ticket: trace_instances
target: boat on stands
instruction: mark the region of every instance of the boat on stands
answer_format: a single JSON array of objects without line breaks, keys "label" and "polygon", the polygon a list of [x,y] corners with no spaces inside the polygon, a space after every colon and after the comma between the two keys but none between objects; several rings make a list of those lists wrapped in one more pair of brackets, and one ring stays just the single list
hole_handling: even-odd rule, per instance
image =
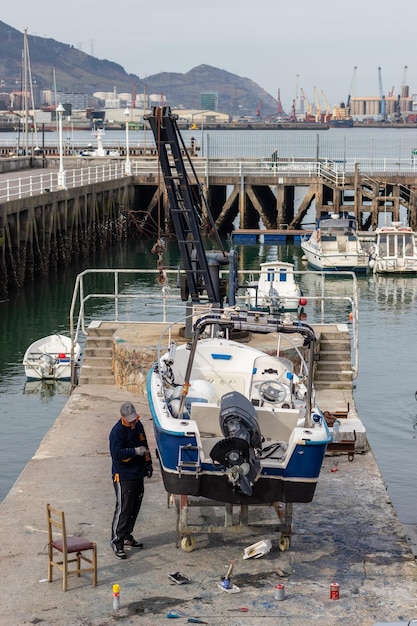
[{"label": "boat on stands", "polygon": [[53,334],[33,342],[27,349],[24,355],[23,362],[27,379],[44,380],[70,380],[72,372],[72,365],[77,366],[81,355],[81,349],[80,345],[77,341],[72,349],[72,343],[70,338],[61,334]]},{"label": "boat on stands", "polygon": [[375,241],[371,245],[369,249],[369,268],[376,274],[408,274],[417,275],[417,250],[416,239],[417,233],[412,230],[411,227],[405,226],[400,222],[392,222],[391,226],[384,226],[376,230],[375,235]]},{"label": "boat on stands", "polygon": [[284,262],[278,261],[265,262],[260,264],[260,271],[258,280],[249,282],[246,289],[246,299],[250,310],[254,310],[267,311],[274,315],[284,312],[299,311],[307,304],[307,300],[303,296],[300,286],[295,282],[294,268],[294,264]]},{"label": "boat on stands", "polygon": [[308,264],[316,270],[352,271],[359,273],[368,271],[369,256],[357,233],[357,220],[354,216],[347,214],[327,214],[320,217],[314,230],[310,237],[302,239],[301,246]]},{"label": "boat on stands", "polygon": [[[305,323],[288,319],[284,321],[257,313],[244,314],[233,308],[204,314],[195,321],[190,343],[173,341],[173,324],[161,336],[158,348],[158,359],[149,372],[147,383],[147,395],[152,417],[164,485],[168,493],[199,496],[225,503],[255,505],[277,502],[310,502],[313,497],[327,446],[331,439],[326,421],[316,403],[312,379],[316,337],[313,329]],[[277,355],[279,342],[285,336],[298,356],[293,360]],[[233,339],[234,333],[250,333],[251,344]],[[266,336],[270,339],[267,350],[252,339]]]}]

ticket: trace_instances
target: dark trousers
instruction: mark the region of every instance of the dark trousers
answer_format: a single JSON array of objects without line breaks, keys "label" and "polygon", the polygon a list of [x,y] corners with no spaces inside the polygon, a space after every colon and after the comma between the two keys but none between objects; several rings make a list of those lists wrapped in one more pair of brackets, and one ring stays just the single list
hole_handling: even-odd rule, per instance
[{"label": "dark trousers", "polygon": [[116,502],[112,526],[112,543],[116,544],[123,544],[123,540],[129,538],[133,531],[134,526],[140,510],[144,492],[144,483],[143,478],[131,481],[113,482],[114,486],[116,498]]}]

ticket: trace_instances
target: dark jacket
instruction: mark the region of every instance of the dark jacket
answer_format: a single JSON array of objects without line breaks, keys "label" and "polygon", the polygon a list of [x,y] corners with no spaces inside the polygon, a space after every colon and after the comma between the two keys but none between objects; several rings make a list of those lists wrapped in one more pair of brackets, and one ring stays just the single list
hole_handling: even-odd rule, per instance
[{"label": "dark jacket", "polygon": [[128,480],[135,480],[141,477],[145,477],[147,473],[147,469],[152,463],[150,453],[143,456],[139,456],[135,455],[134,448],[141,446],[149,448],[143,426],[139,420],[133,428],[123,425],[121,418],[113,427],[109,435],[110,451],[112,459],[112,470],[113,480],[119,481]]}]

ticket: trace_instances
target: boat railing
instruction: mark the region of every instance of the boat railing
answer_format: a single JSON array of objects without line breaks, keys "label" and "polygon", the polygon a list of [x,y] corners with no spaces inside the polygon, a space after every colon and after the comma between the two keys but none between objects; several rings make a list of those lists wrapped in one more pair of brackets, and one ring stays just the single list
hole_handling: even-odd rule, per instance
[{"label": "boat railing", "polygon": [[[115,323],[127,323],[132,324],[145,322],[149,324],[172,323],[188,315],[185,311],[190,304],[181,300],[180,279],[180,268],[166,268],[164,272],[164,284],[158,282],[161,278],[159,270],[143,269],[87,269],[80,273],[76,279],[69,313],[70,333],[73,346],[88,334],[88,328],[91,322],[99,320]],[[315,272],[294,270],[294,274],[301,287],[304,296],[308,301],[305,311],[309,324],[346,324],[351,338],[352,373],[356,378],[358,371],[358,307],[357,280],[354,272]],[[238,279],[240,287],[236,299],[236,306],[243,310],[248,308],[245,287],[246,278],[257,273],[253,270],[240,270]],[[220,270],[220,278],[227,275],[227,270]]]}]

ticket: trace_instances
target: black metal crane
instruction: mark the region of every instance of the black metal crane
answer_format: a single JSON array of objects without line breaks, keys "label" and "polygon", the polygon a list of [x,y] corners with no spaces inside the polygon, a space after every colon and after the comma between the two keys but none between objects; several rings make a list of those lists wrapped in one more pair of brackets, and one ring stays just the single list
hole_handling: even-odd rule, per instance
[{"label": "black metal crane", "polygon": [[[146,116],[152,129],[167,193],[171,216],[178,242],[185,273],[187,289],[182,289],[182,299],[187,301],[189,296],[193,302],[207,301],[221,306],[225,295],[222,282],[219,278],[220,265],[230,264],[231,252],[225,252],[208,208],[202,206],[205,200],[197,176],[177,125],[177,116],[172,113],[170,107],[153,107],[152,113]],[[205,251],[201,233],[203,216],[210,220],[219,247],[218,251]],[[199,191],[198,198],[193,192],[192,185],[184,161],[183,154],[188,160],[189,167],[198,185]],[[234,281],[229,281],[229,304],[235,304],[235,288]]]}]

